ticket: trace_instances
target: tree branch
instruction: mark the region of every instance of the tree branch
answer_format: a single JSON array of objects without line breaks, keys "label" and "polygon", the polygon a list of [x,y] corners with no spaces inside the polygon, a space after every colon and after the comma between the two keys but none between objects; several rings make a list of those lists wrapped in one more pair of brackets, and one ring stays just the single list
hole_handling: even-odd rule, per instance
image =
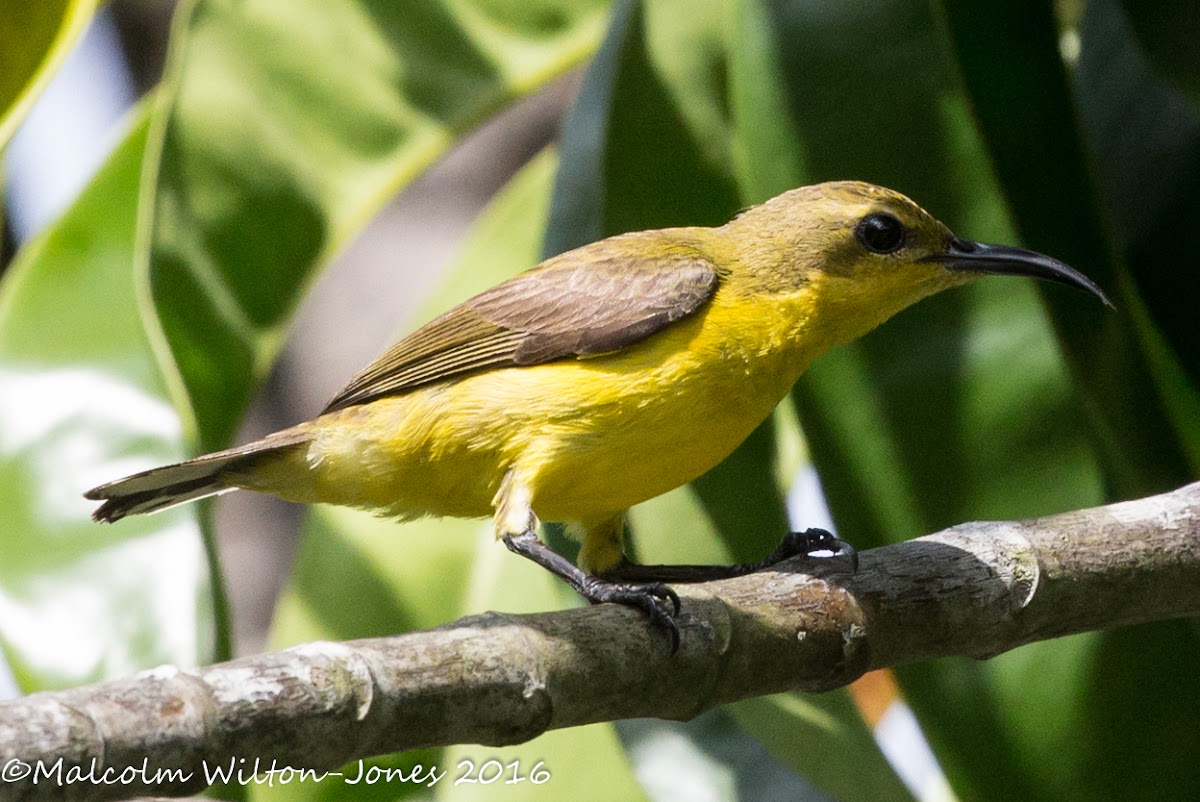
[{"label": "tree branch", "polygon": [[[613,604],[534,615],[486,613],[430,631],[344,643],[315,643],[199,669],[158,668],[127,679],[0,703],[0,798],[115,798],[141,794],[190,794],[207,785],[206,770],[239,757],[293,767],[333,768],[358,757],[428,746],[462,743],[501,745],[525,741],[549,729],[636,716],[684,720],[728,702],[791,689],[818,691],[846,685],[867,670],[949,655],[988,657],[1026,643],[1072,633],[1200,614],[1200,489],[1200,482],[1156,497],[1028,521],[966,524],[916,540],[863,552],[857,573],[834,559],[809,574],[779,570],[678,589],[683,600],[681,649],[671,657],[663,632],[649,629],[641,613]],[[12,760],[53,773],[59,757],[61,775],[20,781]],[[70,767],[79,766],[84,778],[69,782]]]}]

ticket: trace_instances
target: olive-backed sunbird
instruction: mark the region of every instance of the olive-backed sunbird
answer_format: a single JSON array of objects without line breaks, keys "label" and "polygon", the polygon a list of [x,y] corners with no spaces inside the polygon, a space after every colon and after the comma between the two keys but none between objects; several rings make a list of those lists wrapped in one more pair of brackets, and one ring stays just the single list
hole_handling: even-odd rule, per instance
[{"label": "olive-backed sunbird", "polygon": [[[1030,250],[963,240],[904,195],[867,183],[844,181],[797,188],[745,211],[723,226],[674,228],[617,235],[559,255],[468,300],[408,335],[360,373],[313,419],[246,445],[132,475],[90,490],[85,497],[103,501],[93,518],[109,522],[242,487],[296,501],[349,505],[403,520],[428,515],[494,518],[496,535],[512,549],[553,571],[591,601],[616,601],[639,607],[677,639],[678,598],[664,583],[746,573],[796,553],[829,546],[827,538],[787,541],[762,563],[746,566],[641,566],[624,558],[622,541],[626,509],[699,477],[727,456],[765,419],[806,368],[827,349],[855,339],[923,297],[989,274],[1029,276],[1070,284],[1108,301],[1094,282],[1066,264]],[[538,537],[539,520],[563,522],[582,543],[577,566],[549,549]]]}]

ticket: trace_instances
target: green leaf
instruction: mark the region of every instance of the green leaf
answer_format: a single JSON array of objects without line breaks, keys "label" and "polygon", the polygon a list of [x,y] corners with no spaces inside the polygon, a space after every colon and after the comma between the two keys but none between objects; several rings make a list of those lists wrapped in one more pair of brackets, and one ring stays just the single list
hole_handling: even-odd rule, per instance
[{"label": "green leaf", "polygon": [[[618,722],[617,727],[649,797],[656,800],[707,798],[750,801],[759,800],[798,799],[808,802],[824,802],[829,798],[808,779],[796,773],[759,740],[745,731],[728,707],[707,712],[685,723],[648,719],[637,719]],[[790,721],[779,721],[779,729],[765,734],[766,738],[801,746],[791,736],[795,731]],[[886,794],[871,799],[904,799]]]},{"label": "green leaf", "polygon": [[772,754],[806,776],[838,800],[907,800],[913,797],[883,756],[870,731],[865,725],[851,697],[846,693],[805,694],[794,692],[743,701],[731,706],[730,710],[746,731],[760,739]]},{"label": "green leaf", "polygon": [[97,0],[39,0],[35,2],[5,2],[0,18],[0,153],[2,151],[87,27],[97,7]]},{"label": "green leaf", "polygon": [[155,366],[159,345],[146,332],[141,316],[147,294],[143,277],[133,270],[138,191],[151,106],[148,101],[136,112],[128,134],[80,198],[49,230],[25,246],[0,285],[0,521],[4,558],[0,566],[0,644],[24,691],[73,686],[168,662],[189,665],[211,659],[214,638],[209,573],[193,517],[173,511],[107,528],[88,520],[94,504],[83,499],[81,492],[108,479],[179,457],[180,426]]},{"label": "green leaf", "polygon": [[1175,86],[1191,104],[1194,110],[1200,111],[1200,51],[1194,46],[1200,33],[1200,7],[1192,3],[1169,2],[1165,0],[1140,0],[1136,2],[1121,0],[1121,4],[1141,48],[1155,69]]},{"label": "green leaf", "polygon": [[995,170],[1024,243],[1078,267],[1111,292],[1120,311],[1115,313],[1057,287],[1042,289],[1059,341],[1098,437],[1111,497],[1130,498],[1171,489],[1187,481],[1192,472],[1159,383],[1146,358],[1128,276],[1123,265],[1114,258],[1078,132],[1079,126],[1057,44],[1057,29],[1050,4],[1037,0],[981,5],[965,0],[943,0],[952,48]]},{"label": "green leaf", "polygon": [[1079,32],[1083,41],[1075,81],[1080,118],[1088,143],[1112,241],[1128,268],[1141,303],[1129,304],[1147,343],[1147,359],[1163,390],[1164,400],[1178,426],[1183,448],[1188,450],[1193,476],[1200,472],[1200,408],[1195,396],[1200,386],[1200,335],[1194,321],[1195,299],[1200,290],[1200,274],[1180,267],[1193,257],[1186,237],[1179,236],[1200,213],[1200,113],[1154,71],[1131,32],[1121,5],[1110,0],[1099,0],[1088,5]]},{"label": "green leaf", "polygon": [[739,207],[728,148],[712,146],[730,141],[729,127],[721,112],[725,48],[720,34],[725,8],[712,0],[690,4],[688,14],[667,14],[670,3],[619,2],[608,36],[586,73],[578,98],[565,123],[561,148],[562,157],[543,254],[556,254],[617,233],[676,225],[721,224]]},{"label": "green leaf", "polygon": [[803,144],[790,115],[784,71],[784,47],[779,38],[783,32],[765,3],[754,0],[736,0],[733,20],[729,61],[729,94],[734,133],[732,145],[738,185],[743,201],[750,204],[760,203],[797,186],[806,172]]},{"label": "green leaf", "polygon": [[603,23],[607,0],[478,0],[474,2],[366,0],[266,0],[253,4],[200,0],[180,6],[168,74],[173,88],[169,113],[161,127],[161,159],[154,200],[150,257],[155,302],[195,411],[201,445],[210,449],[227,444],[251,394],[272,363],[297,300],[318,269],[391,197],[489,114],[576,65],[591,52]]}]

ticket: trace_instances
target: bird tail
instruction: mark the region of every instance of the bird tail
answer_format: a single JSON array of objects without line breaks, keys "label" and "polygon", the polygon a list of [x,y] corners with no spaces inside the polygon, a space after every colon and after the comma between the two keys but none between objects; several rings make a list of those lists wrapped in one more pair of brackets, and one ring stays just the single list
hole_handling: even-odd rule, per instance
[{"label": "bird tail", "polygon": [[305,445],[310,441],[310,436],[303,432],[288,430],[246,445],[205,455],[179,463],[150,469],[94,488],[84,493],[85,498],[104,502],[91,516],[97,522],[114,522],[126,516],[155,512],[194,500],[227,492],[241,486],[229,480],[237,476],[243,476],[262,460]]}]

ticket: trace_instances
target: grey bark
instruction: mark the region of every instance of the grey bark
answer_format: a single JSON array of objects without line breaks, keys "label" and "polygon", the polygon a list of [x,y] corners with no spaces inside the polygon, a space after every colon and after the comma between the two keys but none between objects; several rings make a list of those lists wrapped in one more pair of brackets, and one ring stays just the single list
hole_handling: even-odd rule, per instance
[{"label": "grey bark", "polygon": [[[683,600],[681,649],[670,656],[665,633],[648,628],[640,612],[611,604],[535,615],[487,613],[424,632],[343,643],[316,643],[203,668],[162,667],[125,679],[0,703],[0,799],[116,798],[192,794],[206,785],[205,769],[244,757],[248,765],[333,768],[356,758],[418,747],[462,743],[501,745],[522,742],[550,729],[634,716],[686,720],[723,703],[793,689],[820,691],[843,686],[869,670],[956,654],[985,658],[1031,642],[1079,632],[1200,614],[1200,487],[1199,483],[1151,498],[1021,522],[969,523],[915,540],[864,552],[856,573],[843,561],[796,563],[736,579],[677,588]],[[41,780],[16,779],[23,766],[41,770]],[[178,771],[172,780],[142,783],[167,769]]]}]

